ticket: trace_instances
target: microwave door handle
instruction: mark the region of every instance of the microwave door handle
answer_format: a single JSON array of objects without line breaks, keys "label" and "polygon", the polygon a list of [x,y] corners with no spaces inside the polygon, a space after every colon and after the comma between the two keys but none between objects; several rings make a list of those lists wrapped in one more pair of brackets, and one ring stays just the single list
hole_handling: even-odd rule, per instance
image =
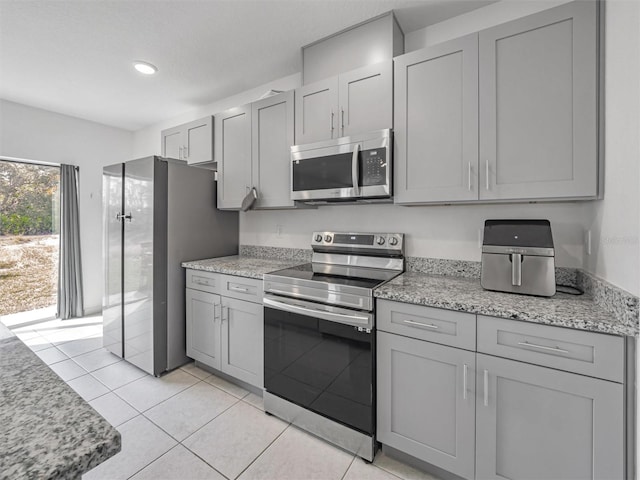
[{"label": "microwave door handle", "polygon": [[354,196],[359,196],[359,162],[358,164],[359,144],[355,143],[352,159],[352,179],[354,191]]}]

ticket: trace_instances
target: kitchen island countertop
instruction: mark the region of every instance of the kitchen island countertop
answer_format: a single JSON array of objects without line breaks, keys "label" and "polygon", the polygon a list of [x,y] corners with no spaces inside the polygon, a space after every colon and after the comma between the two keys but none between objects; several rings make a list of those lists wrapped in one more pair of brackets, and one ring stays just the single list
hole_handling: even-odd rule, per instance
[{"label": "kitchen island countertop", "polygon": [[4,326],[0,325],[0,479],[71,479],[76,478],[119,452],[121,448],[121,438],[119,432],[113,427],[26,346]]},{"label": "kitchen island countertop", "polygon": [[305,262],[293,259],[259,258],[255,257],[234,255],[230,256],[183,262],[182,265],[185,268],[212,272],[258,279],[262,279],[264,274],[298,265]]},{"label": "kitchen island countertop", "polygon": [[637,336],[639,332],[638,323],[620,320],[597,305],[589,295],[577,296],[561,293],[549,298],[489,291],[482,289],[479,278],[454,277],[413,272],[406,272],[373,291],[376,298],[390,300],[458,311],[557,326],[603,333],[627,336]]}]

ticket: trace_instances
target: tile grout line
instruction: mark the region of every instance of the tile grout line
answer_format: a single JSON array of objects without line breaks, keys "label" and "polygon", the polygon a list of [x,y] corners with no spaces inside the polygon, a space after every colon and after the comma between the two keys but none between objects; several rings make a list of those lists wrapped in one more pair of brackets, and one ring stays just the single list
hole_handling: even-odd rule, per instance
[{"label": "tile grout line", "polygon": [[344,480],[347,474],[351,468],[356,459],[356,455],[354,455],[350,463],[345,471],[341,477],[340,480]]},{"label": "tile grout line", "polygon": [[287,423],[287,425],[280,434],[279,434],[250,462],[235,478],[236,479],[240,478],[266,451],[289,429],[292,425],[291,423]]}]

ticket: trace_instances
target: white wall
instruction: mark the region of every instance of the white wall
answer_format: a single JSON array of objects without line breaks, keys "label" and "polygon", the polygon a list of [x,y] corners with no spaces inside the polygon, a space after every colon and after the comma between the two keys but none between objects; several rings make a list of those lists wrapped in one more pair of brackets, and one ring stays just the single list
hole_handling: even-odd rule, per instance
[{"label": "white wall", "polygon": [[605,3],[605,192],[604,201],[594,203],[589,219],[589,227],[592,233],[592,254],[586,256],[585,265],[588,270],[636,295],[640,295],[640,143],[640,2],[628,0],[610,0]]},{"label": "white wall", "polygon": [[172,127],[209,115],[215,114],[225,110],[252,102],[258,99],[269,90],[278,90],[285,91],[295,89],[301,85],[301,73],[296,74],[281,78],[252,89],[192,110],[180,116],[144,128],[135,132],[133,140],[133,152],[135,158],[161,154],[161,141],[160,132],[164,129]]},{"label": "white wall", "polygon": [[101,245],[102,239],[101,184],[102,166],[130,159],[133,136],[131,132],[3,100],[0,100],[0,156],[12,157],[58,163],[79,165],[79,201],[83,279],[85,308],[89,313],[101,310],[102,296],[102,262]]},{"label": "white wall", "polygon": [[[251,244],[308,248],[312,231],[327,229],[362,231],[397,231],[406,233],[408,255],[480,261],[479,232],[487,218],[546,218],[551,221],[557,253],[557,264],[561,266],[583,267],[583,238],[589,217],[589,207],[583,203],[558,203],[549,204],[482,205],[403,207],[390,205],[321,207],[316,210],[287,212],[269,211],[249,212],[240,216],[240,241],[244,244]],[[566,0],[521,2],[508,0],[494,4],[405,35],[405,52],[467,34],[566,2]]]}]

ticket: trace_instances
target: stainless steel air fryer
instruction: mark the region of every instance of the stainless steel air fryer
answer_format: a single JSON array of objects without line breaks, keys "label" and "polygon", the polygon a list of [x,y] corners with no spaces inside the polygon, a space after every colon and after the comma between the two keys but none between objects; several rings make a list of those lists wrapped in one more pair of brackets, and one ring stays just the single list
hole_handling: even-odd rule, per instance
[{"label": "stainless steel air fryer", "polygon": [[551,229],[549,220],[485,220],[484,237],[482,251],[482,263],[481,284],[484,289],[504,292],[543,296],[552,296],[556,293],[555,272],[555,256]]}]

